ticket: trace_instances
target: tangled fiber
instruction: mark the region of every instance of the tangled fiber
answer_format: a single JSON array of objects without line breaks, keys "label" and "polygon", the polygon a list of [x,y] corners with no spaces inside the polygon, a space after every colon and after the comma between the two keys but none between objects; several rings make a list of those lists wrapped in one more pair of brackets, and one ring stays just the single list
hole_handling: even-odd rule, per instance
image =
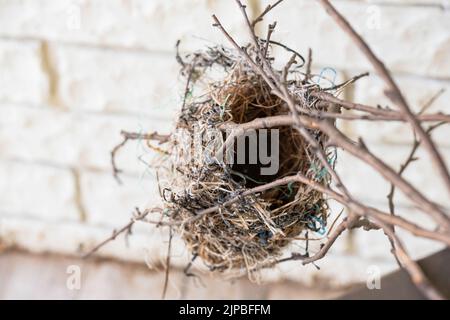
[{"label": "tangled fiber", "polygon": [[[170,184],[164,191],[165,209],[164,213],[169,220],[176,223],[179,233],[193,255],[200,257],[210,269],[222,272],[235,269],[246,270],[251,278],[263,267],[275,261],[290,242],[309,230],[323,235],[327,221],[329,209],[324,195],[308,186],[296,182],[245,196],[241,196],[247,190],[299,172],[308,177],[325,185],[330,185],[330,176],[315,155],[314,151],[295,128],[287,126],[277,128],[279,133],[279,170],[274,175],[261,175],[259,170],[263,165],[259,162],[255,164],[226,163],[215,158],[210,146],[221,146],[225,138],[224,133],[211,135],[210,132],[222,132],[218,129],[226,123],[245,123],[258,118],[288,114],[288,108],[282,100],[273,94],[265,81],[242,59],[234,52],[219,46],[178,59],[183,66],[182,73],[187,79],[186,93],[181,112],[170,142],[171,165],[169,170]],[[288,88],[303,107],[324,110],[309,94],[313,90],[320,90],[319,86],[301,72],[300,65],[289,73]],[[334,165],[335,153],[325,149],[326,136],[317,130],[309,130],[329,157],[330,164]],[[193,219],[199,211],[218,205],[220,210]],[[225,201],[240,196],[237,201],[229,205],[222,205]],[[251,47],[246,51],[256,59]],[[194,96],[200,87],[203,93]],[[196,151],[200,145],[201,152]]]}]

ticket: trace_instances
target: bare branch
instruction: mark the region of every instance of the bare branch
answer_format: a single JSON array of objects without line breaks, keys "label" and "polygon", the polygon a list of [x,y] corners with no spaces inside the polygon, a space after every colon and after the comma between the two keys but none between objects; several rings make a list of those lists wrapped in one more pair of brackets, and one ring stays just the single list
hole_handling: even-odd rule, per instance
[{"label": "bare branch", "polygon": [[96,252],[101,248],[111,241],[116,239],[116,237],[123,233],[131,233],[132,228],[134,224],[138,221],[141,221],[145,219],[148,214],[152,212],[157,212],[161,210],[159,208],[149,209],[145,210],[141,212],[138,208],[135,208],[136,212],[130,220],[131,221],[118,230],[114,230],[111,235],[111,236],[107,238],[82,256],[83,259],[89,258],[90,256]]},{"label": "bare branch", "polygon": [[308,50],[308,56],[306,66],[306,71],[305,78],[303,82],[305,83],[309,80],[311,76],[312,60],[312,50],[310,47]]},{"label": "bare branch", "polygon": [[400,240],[391,228],[382,222],[378,222],[387,236],[394,245],[394,254],[399,260],[404,268],[409,274],[414,285],[423,293],[426,298],[433,300],[444,300],[444,297],[433,287],[420,267],[413,259],[409,256]]},{"label": "bare branch", "polygon": [[169,236],[167,254],[166,256],[165,271],[164,285],[163,287],[162,298],[160,299],[164,300],[166,296],[167,289],[169,280],[170,267],[171,255],[171,249],[172,245],[173,231],[171,227],[169,227]]},{"label": "bare branch", "polygon": [[[340,99],[331,95],[331,94],[324,92],[312,92],[311,95],[325,101],[329,102],[334,103],[347,109],[360,111],[367,112],[373,115],[378,117],[377,120],[385,120],[390,121],[389,119],[397,121],[406,121],[404,115],[397,111],[392,110],[388,110],[351,102]],[[418,114],[417,118],[421,121],[431,121],[429,122],[437,121],[450,122],[450,115],[439,113],[435,114]]]},{"label": "bare branch", "polygon": [[162,135],[155,132],[148,134],[138,133],[134,132],[120,131],[123,138],[122,142],[121,142],[112,149],[111,154],[111,163],[113,170],[113,176],[120,185],[122,183],[119,177],[119,173],[123,171],[117,167],[115,159],[117,152],[130,140],[152,140],[157,141],[162,144],[168,141],[171,135]]},{"label": "bare branch", "polygon": [[254,20],[251,24],[251,25],[253,29],[256,25],[258,23],[262,21],[264,16],[277,6],[279,4],[284,0],[278,0],[273,4],[269,4],[261,14],[255,19]]}]

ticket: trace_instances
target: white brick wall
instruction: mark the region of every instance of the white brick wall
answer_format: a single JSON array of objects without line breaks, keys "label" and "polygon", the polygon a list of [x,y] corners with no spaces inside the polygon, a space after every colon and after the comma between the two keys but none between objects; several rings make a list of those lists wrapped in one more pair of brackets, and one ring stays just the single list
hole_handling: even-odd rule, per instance
[{"label": "white brick wall", "polygon": [[145,52],[122,51],[105,49],[79,48],[71,46],[53,46],[55,69],[59,76],[58,83],[58,92],[62,105],[70,109],[98,112],[117,112],[141,115],[145,114],[160,119],[173,119],[174,113],[179,102],[180,90],[177,90],[179,85],[178,76],[178,66],[173,56],[162,54],[149,54]]},{"label": "white brick wall", "polygon": [[0,40],[0,64],[2,67],[0,75],[0,100],[5,101],[38,103],[45,100],[48,91],[48,81],[42,65],[41,52],[41,46],[39,42],[33,41]]},{"label": "white brick wall", "polygon": [[[137,142],[128,144],[116,159],[124,171],[124,186],[117,185],[111,175],[109,152],[120,141],[119,130],[169,132],[180,101],[181,87],[174,55],[174,42],[181,38],[183,51],[198,49],[211,43],[225,43],[225,38],[211,26],[211,13],[219,14],[224,24],[243,43],[247,37],[240,14],[232,2],[216,0],[175,1],[47,0],[0,0],[0,242],[39,252],[47,251],[75,254],[98,243],[115,228],[126,222],[135,206],[151,206],[159,203],[156,178],[137,157],[151,161],[159,156],[150,154]],[[416,110],[441,88],[447,89],[430,110],[449,113],[450,83],[450,10],[443,10],[445,1],[407,0],[372,1],[335,0],[335,4],[352,22],[391,69],[412,106]],[[259,31],[273,19],[278,21],[275,37],[303,53],[313,48],[315,68],[334,67],[340,80],[371,68],[367,61],[313,0],[287,0],[266,18]],[[384,272],[394,269],[395,263],[381,232],[368,233],[357,231],[338,240],[331,254],[320,263],[320,272],[314,266],[300,267],[296,264],[287,264],[265,274],[268,280],[287,278],[312,283],[318,279],[327,279],[336,285],[365,280],[368,267],[375,264]],[[380,124],[342,122],[340,127],[355,137],[362,136],[373,145],[373,151],[397,168],[408,151],[408,126],[399,124]],[[139,224],[127,244],[121,238],[105,247],[99,254],[126,260],[145,261],[150,265],[159,266],[165,254],[167,230]],[[341,153],[339,157],[339,169],[358,198],[376,205],[385,205],[389,185],[363,164]],[[421,153],[424,161],[414,164],[405,175],[431,197],[450,207],[449,199],[433,176],[425,154]],[[374,73],[343,93],[346,97],[368,104],[387,104],[381,82]],[[420,257],[438,249],[436,244],[404,235],[413,256]],[[436,130],[433,137],[439,144],[446,159],[450,162],[449,128]],[[402,205],[400,211],[417,221],[428,222],[398,193]],[[187,259],[182,242],[176,238],[174,245],[176,266],[183,267]],[[249,7],[253,13],[265,7],[269,1],[250,0]],[[293,250],[304,244],[295,243]]]},{"label": "white brick wall", "polygon": [[186,46],[192,49],[198,49],[198,45],[206,40],[217,42],[223,37],[212,28],[211,13],[220,12],[232,31],[242,35],[243,31],[241,17],[236,11],[230,9],[230,3],[226,1],[196,0],[177,0],[173,1],[157,0],[134,0],[128,1],[112,0],[63,0],[59,1],[45,0],[27,0],[19,2],[12,0],[3,0],[0,15],[0,33],[13,37],[26,37],[44,39],[52,41],[127,48],[135,48],[169,52],[173,50],[176,40],[185,40]]},{"label": "white brick wall", "polygon": [[2,213],[18,218],[22,216],[49,221],[78,221],[79,217],[74,196],[75,194],[75,186],[73,174],[70,170],[17,161],[11,161],[7,160],[0,162],[0,175],[2,178],[0,184],[0,191],[2,195]]}]

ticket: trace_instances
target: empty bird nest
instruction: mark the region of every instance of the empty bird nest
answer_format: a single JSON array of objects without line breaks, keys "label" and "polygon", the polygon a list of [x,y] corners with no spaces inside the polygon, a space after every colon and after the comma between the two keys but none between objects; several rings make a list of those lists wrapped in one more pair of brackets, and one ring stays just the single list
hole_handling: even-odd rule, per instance
[{"label": "empty bird nest", "polygon": [[[289,114],[289,109],[284,101],[272,93],[270,87],[248,62],[235,52],[221,47],[213,47],[178,59],[182,66],[182,73],[187,79],[186,90],[176,127],[167,144],[171,161],[166,174],[169,182],[163,190],[164,206],[163,216],[176,228],[194,257],[200,257],[209,268],[216,271],[245,270],[251,275],[264,267],[272,265],[291,241],[303,237],[308,230],[323,234],[326,226],[329,210],[324,194],[306,185],[294,181],[278,184],[279,179],[299,173],[327,187],[331,183],[330,175],[318,159],[312,147],[292,125],[285,125],[246,132],[239,150],[238,140],[243,137],[232,130],[238,125],[267,117]],[[321,111],[325,109],[309,93],[321,89],[302,70],[302,63],[289,72],[287,88],[305,108]],[[318,130],[307,129],[328,157],[329,163],[334,166],[336,158],[335,150],[329,150],[324,147],[327,137]],[[267,147],[267,155],[272,161],[270,170],[268,163],[259,157],[261,147]],[[245,50],[255,59],[256,54],[249,45]],[[305,60],[299,54],[297,60]]]}]

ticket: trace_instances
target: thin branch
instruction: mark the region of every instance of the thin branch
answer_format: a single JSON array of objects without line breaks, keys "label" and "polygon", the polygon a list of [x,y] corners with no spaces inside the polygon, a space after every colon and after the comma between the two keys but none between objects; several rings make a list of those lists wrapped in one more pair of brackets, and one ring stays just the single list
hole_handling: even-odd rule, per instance
[{"label": "thin branch", "polygon": [[290,69],[292,65],[296,63],[296,54],[293,54],[283,69],[281,78],[284,83],[286,83],[287,77]]},{"label": "thin branch", "polygon": [[273,24],[269,24],[266,38],[265,45],[263,52],[263,57],[266,58],[267,58],[267,55],[269,47],[269,43],[272,35],[274,31],[276,26],[276,22],[271,23]]},{"label": "thin branch", "polygon": [[181,66],[183,70],[186,66],[186,64],[181,57],[179,50],[179,47],[181,40],[177,40],[175,47],[176,49],[176,55],[175,57],[177,62],[181,65]]},{"label": "thin branch", "polygon": [[120,185],[122,182],[119,177],[119,173],[123,171],[117,167],[115,159],[118,151],[130,140],[148,140],[146,141],[152,140],[157,141],[162,144],[168,141],[171,135],[161,135],[156,132],[145,134],[134,132],[121,131],[120,135],[121,134],[123,138],[122,142],[121,142],[112,149],[111,153],[111,163],[113,171],[113,176]]},{"label": "thin branch", "polygon": [[253,61],[246,51],[241,48],[224,28],[223,26],[217,17],[213,14],[212,17],[214,21],[214,22],[213,26],[218,27],[225,36],[236,50],[244,57],[246,58],[246,59],[255,70],[258,70],[258,72],[263,78],[270,87],[272,90],[276,90],[272,80],[269,78],[262,68]]},{"label": "thin branch", "polygon": [[132,228],[134,224],[138,221],[140,221],[144,220],[149,213],[159,211],[161,210],[157,208],[146,210],[145,209],[142,213],[138,208],[135,208],[136,212],[133,216],[128,223],[118,230],[113,230],[111,236],[102,241],[88,252],[83,255],[82,258],[85,259],[89,257],[96,252],[101,248],[111,241],[115,240],[117,236],[118,236],[123,233],[131,233]]},{"label": "thin branch", "polygon": [[446,91],[444,90],[446,89],[442,88],[426,102],[418,113],[418,114],[422,114],[433,105],[436,100]]},{"label": "thin branch", "polygon": [[308,54],[306,66],[306,70],[305,77],[303,82],[305,83],[309,82],[308,81],[311,77],[312,60],[312,50],[310,47],[308,50]]},{"label": "thin branch", "polygon": [[[400,167],[399,172],[398,170],[398,175],[401,176],[410,164],[417,160],[416,156],[415,155],[421,143],[421,141],[416,138],[415,138],[410,152],[405,161]],[[387,197],[389,203],[389,207],[391,214],[394,214],[394,199],[393,201],[395,190],[395,185],[391,184],[390,191]],[[442,123],[442,122],[430,127],[426,130],[427,134],[431,134],[432,131],[444,123]]]},{"label": "thin branch", "polygon": [[330,235],[327,240],[327,241],[315,255],[302,259],[302,264],[305,265],[316,261],[324,257],[336,241],[342,234],[345,230],[351,228],[352,224],[356,222],[360,218],[358,216],[354,216],[350,217],[346,217],[334,230]]},{"label": "thin branch", "polygon": [[382,222],[378,221],[377,223],[381,226],[386,235],[394,245],[395,256],[400,260],[401,264],[410,276],[413,283],[428,299],[435,300],[444,300],[444,297],[435,289],[426,276],[419,265],[409,256],[407,252],[399,238],[389,226]]},{"label": "thin branch", "polygon": [[[312,92],[311,95],[325,101],[337,104],[347,109],[351,110],[351,109],[359,111],[367,112],[375,116],[379,117],[378,120],[387,120],[391,119],[393,121],[406,121],[405,116],[401,113],[397,111],[378,108],[362,104],[356,103],[351,102],[340,99],[328,93],[324,92]],[[439,121],[450,122],[450,115],[441,113],[437,113],[433,114],[418,114],[417,118],[421,121]]]},{"label": "thin branch", "polygon": [[279,4],[284,0],[278,0],[273,4],[269,4],[261,14],[255,19],[253,21],[251,24],[251,25],[253,29],[256,25],[258,23],[262,21],[264,16],[267,14]]},{"label": "thin branch", "polygon": [[279,42],[278,41],[261,39],[261,41],[265,42],[267,46],[267,43],[273,44],[278,46],[293,54],[301,60],[303,62],[298,66],[301,67],[306,63],[306,62],[303,56],[299,53],[293,49],[292,49],[286,45]]},{"label": "thin branch", "polygon": [[347,230],[359,228],[363,228],[365,230],[376,230],[380,228],[368,220],[356,215],[352,215],[351,217],[347,217],[343,219],[339,225],[329,234],[325,243],[323,243],[318,252],[311,256],[307,254],[292,253],[290,257],[283,258],[275,261],[272,265],[290,261],[302,260],[302,265],[313,263],[325,257],[338,238]]},{"label": "thin branch", "polygon": [[339,89],[357,81],[358,80],[364,77],[370,76],[368,72],[366,72],[355,76],[348,80],[340,84],[333,86],[332,87],[323,89],[325,91],[330,91]]},{"label": "thin branch", "polygon": [[[413,145],[409,154],[405,162],[401,165],[397,175],[401,176],[410,164],[418,159],[414,157],[420,145],[420,142],[414,134],[414,140]],[[395,185],[391,184],[389,193],[387,196],[388,200],[389,210],[392,215],[395,215],[394,194],[395,196]],[[395,244],[392,237],[388,237],[391,244],[393,254],[398,264],[401,266],[401,262],[397,255],[395,248]],[[434,129],[443,124],[442,122],[430,127],[427,130],[427,134],[431,134]],[[389,226],[394,234],[395,232],[395,226]]]},{"label": "thin branch", "polygon": [[163,288],[162,297],[161,299],[163,300],[165,299],[168,286],[169,278],[170,267],[171,253],[172,241],[173,235],[173,231],[171,227],[169,227],[169,236],[167,254],[166,259],[164,284]]}]

